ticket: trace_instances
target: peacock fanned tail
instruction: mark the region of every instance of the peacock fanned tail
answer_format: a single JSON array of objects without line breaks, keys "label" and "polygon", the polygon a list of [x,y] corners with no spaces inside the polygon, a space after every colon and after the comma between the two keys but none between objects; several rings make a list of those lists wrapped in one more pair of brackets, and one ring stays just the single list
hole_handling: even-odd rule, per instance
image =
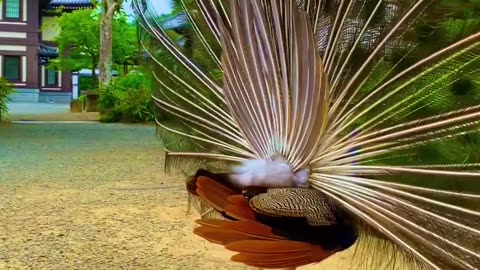
[{"label": "peacock fanned tail", "polygon": [[347,248],[356,248],[356,268],[375,269],[384,265],[406,269],[480,269],[480,18],[480,2],[464,0],[173,0],[177,16],[165,21],[155,14],[153,0],[133,0],[140,27],[140,41],[146,55],[146,64],[156,80],[154,100],[159,109],[157,120],[159,134],[166,150],[166,168],[194,175],[187,184],[190,195],[202,201],[202,218],[195,233],[236,253],[231,260],[262,268],[296,267],[320,261]]}]

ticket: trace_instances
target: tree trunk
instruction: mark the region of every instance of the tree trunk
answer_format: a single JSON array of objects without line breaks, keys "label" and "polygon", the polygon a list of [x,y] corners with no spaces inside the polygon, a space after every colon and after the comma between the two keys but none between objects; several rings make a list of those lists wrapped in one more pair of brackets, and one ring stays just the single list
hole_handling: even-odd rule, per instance
[{"label": "tree trunk", "polygon": [[[96,68],[97,70],[98,61],[97,63],[98,58],[94,56],[92,56],[92,67],[91,74],[92,84],[94,88],[98,87],[98,79],[96,73]],[[88,90],[92,90],[94,89],[90,89]]]},{"label": "tree trunk", "polygon": [[102,15],[100,23],[100,57],[98,66],[100,75],[99,79],[100,87],[109,84],[112,76],[112,59],[113,37],[113,24],[114,16],[117,10],[120,1],[116,0],[102,0]]}]

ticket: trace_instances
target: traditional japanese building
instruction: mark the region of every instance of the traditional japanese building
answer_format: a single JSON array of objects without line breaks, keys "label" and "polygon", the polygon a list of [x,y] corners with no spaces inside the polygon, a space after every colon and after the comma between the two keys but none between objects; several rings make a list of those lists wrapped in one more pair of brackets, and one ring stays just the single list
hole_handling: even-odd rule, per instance
[{"label": "traditional japanese building", "polygon": [[58,51],[53,40],[60,29],[56,27],[54,17],[61,15],[58,11],[65,12],[70,12],[74,10],[93,7],[90,0],[2,0],[0,11],[0,76],[9,80],[18,92],[12,96],[12,101],[37,102],[70,102],[72,95],[72,75],[67,72],[46,69],[49,60],[58,56]]}]

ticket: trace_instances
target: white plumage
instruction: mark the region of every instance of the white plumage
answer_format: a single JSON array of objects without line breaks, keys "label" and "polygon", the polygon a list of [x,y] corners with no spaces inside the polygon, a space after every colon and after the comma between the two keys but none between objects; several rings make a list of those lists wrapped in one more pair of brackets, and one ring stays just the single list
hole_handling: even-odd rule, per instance
[{"label": "white plumage", "polygon": [[232,183],[239,187],[255,186],[274,187],[308,187],[308,178],[310,174],[310,169],[304,169],[294,172],[291,165],[282,157],[274,157],[269,159],[255,160],[247,160],[241,165],[234,169],[234,173],[229,176]]}]

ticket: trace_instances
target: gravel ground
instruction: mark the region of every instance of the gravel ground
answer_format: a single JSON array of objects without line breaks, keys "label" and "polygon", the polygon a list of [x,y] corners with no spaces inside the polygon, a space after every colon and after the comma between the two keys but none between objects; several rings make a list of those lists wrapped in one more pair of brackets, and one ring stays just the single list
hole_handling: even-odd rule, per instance
[{"label": "gravel ground", "polygon": [[[163,161],[161,147],[154,136],[154,127],[145,125],[97,124],[0,124],[0,269],[198,269],[248,269],[242,266],[228,262],[230,253],[191,234],[197,214],[193,213],[187,215],[186,195],[182,177],[166,177],[162,171]],[[333,257],[323,264],[301,269],[348,269],[349,254],[341,254]]]}]

